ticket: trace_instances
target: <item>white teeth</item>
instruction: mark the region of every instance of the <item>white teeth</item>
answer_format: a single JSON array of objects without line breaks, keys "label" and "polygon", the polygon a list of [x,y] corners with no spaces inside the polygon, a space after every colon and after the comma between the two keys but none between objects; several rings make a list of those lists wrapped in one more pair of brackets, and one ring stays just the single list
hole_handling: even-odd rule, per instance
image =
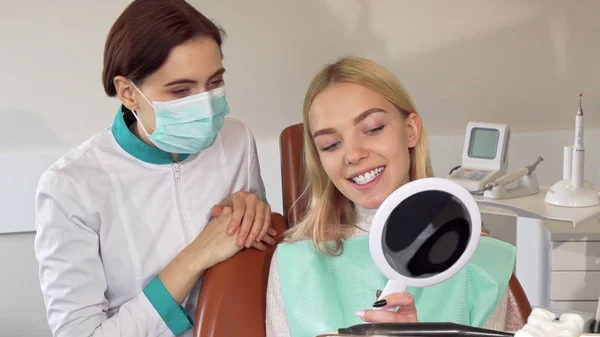
[{"label": "white teeth", "polygon": [[384,166],[382,166],[365,173],[365,174],[357,176],[352,178],[352,182],[353,181],[358,184],[361,185],[365,184],[371,181],[379,175],[384,170]]}]

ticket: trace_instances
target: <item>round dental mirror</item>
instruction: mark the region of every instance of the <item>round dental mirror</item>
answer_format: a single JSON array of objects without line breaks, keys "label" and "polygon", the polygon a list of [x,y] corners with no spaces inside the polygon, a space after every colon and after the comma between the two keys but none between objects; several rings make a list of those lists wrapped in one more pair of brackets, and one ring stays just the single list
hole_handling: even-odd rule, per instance
[{"label": "round dental mirror", "polygon": [[403,185],[386,198],[376,213],[372,221],[369,242],[371,256],[381,272],[389,280],[380,297],[380,299],[392,293],[406,291],[407,287],[427,287],[443,282],[459,272],[469,261],[476,249],[481,235],[481,215],[476,202],[470,193],[460,185],[445,178],[423,178]]}]

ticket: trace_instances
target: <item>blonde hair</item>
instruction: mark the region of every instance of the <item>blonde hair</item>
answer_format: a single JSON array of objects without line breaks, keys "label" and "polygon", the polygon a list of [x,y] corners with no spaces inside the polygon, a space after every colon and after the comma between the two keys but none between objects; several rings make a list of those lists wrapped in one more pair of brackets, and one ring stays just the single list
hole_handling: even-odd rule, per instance
[{"label": "blonde hair", "polygon": [[[286,234],[286,241],[297,241],[311,239],[319,251],[333,255],[339,254],[343,248],[343,240],[349,237],[355,226],[357,216],[353,203],[343,195],[334,185],[325,172],[320,162],[319,155],[309,130],[309,110],[315,97],[329,86],[336,83],[354,83],[378,92],[398,109],[405,118],[411,113],[417,113],[415,106],[401,82],[391,73],[383,67],[372,60],[356,57],[345,57],[332,64],[326,65],[313,79],[306,93],[303,108],[303,117],[304,129],[303,134],[304,166],[306,181],[306,187],[303,194],[308,193],[307,210],[301,222],[290,229]],[[433,176],[433,171],[430,163],[427,137],[424,129],[422,128],[419,141],[414,148],[409,149],[410,159],[409,175],[410,181]]]}]

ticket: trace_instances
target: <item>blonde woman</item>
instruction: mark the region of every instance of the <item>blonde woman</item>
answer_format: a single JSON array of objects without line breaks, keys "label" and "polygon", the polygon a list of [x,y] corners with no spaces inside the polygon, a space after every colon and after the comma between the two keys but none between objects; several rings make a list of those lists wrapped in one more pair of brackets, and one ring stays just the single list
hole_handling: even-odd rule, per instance
[{"label": "blonde woman", "polygon": [[[372,262],[368,246],[368,233],[372,217],[382,202],[396,189],[413,180],[432,176],[426,134],[415,106],[401,83],[387,70],[371,60],[349,57],[324,67],[312,81],[305,98],[303,111],[304,131],[304,161],[308,183],[309,208],[302,221],[286,233],[286,242],[278,246],[271,265],[267,299],[267,335],[277,337],[290,336],[299,337],[310,336],[365,322],[396,322],[441,321],[499,329],[504,328],[506,301],[505,293],[515,262],[515,247],[492,238],[483,238],[469,264],[451,279],[435,286],[392,294],[374,303],[378,290],[383,289],[387,281]],[[389,308],[400,307],[396,311],[365,309],[372,306]]]}]

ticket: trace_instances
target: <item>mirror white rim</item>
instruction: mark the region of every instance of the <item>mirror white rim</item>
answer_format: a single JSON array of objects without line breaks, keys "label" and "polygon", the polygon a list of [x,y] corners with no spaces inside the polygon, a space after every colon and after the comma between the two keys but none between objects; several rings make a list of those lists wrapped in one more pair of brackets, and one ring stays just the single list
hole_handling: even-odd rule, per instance
[{"label": "mirror white rim", "polygon": [[[385,277],[392,281],[400,281],[404,286],[411,287],[425,287],[434,285],[442,282],[448,279],[457,273],[468,263],[478,246],[481,235],[481,215],[477,203],[469,192],[463,186],[444,178],[423,178],[408,183],[399,188],[386,198],[377,211],[372,221],[369,237],[369,243],[371,255],[374,262]],[[393,210],[403,201],[409,197],[417,193],[427,191],[437,191],[447,192],[459,199],[467,210],[471,218],[471,224],[472,232],[466,247],[465,251],[455,264],[445,271],[439,274],[425,278],[410,278],[396,272],[389,264],[384,255],[381,239],[386,222]]]}]

